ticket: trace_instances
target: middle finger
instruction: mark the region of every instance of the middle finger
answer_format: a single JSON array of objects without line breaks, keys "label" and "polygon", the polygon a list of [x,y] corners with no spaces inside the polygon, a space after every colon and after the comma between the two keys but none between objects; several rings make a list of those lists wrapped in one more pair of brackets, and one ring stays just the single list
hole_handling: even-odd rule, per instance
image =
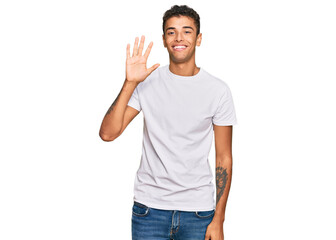
[{"label": "middle finger", "polygon": [[144,45],[145,37],[146,36],[142,35],[139,48],[138,51],[138,55],[140,55],[141,57],[143,49]]}]

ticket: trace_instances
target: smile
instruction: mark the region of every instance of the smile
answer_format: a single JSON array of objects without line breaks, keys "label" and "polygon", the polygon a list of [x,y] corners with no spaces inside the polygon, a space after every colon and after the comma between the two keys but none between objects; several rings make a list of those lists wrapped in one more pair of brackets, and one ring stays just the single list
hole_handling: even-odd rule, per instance
[{"label": "smile", "polygon": [[177,51],[182,51],[187,48],[187,47],[183,45],[178,45],[180,46],[173,46],[173,49]]}]

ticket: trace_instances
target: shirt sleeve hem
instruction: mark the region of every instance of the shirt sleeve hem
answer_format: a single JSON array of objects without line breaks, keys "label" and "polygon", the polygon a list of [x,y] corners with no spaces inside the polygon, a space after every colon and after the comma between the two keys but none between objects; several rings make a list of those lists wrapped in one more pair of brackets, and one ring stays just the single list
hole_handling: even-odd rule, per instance
[{"label": "shirt sleeve hem", "polygon": [[141,111],[140,107],[137,106],[133,104],[129,103],[127,105],[137,110],[137,111]]},{"label": "shirt sleeve hem", "polygon": [[220,126],[227,126],[236,125],[239,123],[235,122],[213,122],[213,125]]}]

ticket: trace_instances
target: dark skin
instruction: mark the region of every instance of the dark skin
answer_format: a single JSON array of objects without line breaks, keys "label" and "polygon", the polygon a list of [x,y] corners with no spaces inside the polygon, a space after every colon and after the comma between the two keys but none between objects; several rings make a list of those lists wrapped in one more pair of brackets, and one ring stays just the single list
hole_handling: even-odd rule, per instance
[{"label": "dark skin", "polygon": [[[202,38],[202,33],[196,34],[196,27],[192,18],[184,16],[174,17],[167,20],[164,33],[162,36],[164,46],[168,50],[170,62],[169,68],[172,73],[183,76],[192,76],[198,73],[200,68],[196,66],[195,59],[196,46],[200,46]],[[206,232],[205,240],[224,240],[224,234],[223,227],[225,216],[225,209],[231,184],[232,168],[232,155],[231,151],[232,141],[232,126],[221,126],[213,125],[215,139],[216,161],[216,210],[212,221],[208,226]],[[130,44],[127,45],[126,76],[126,80],[125,89],[146,79],[147,76],[159,66],[157,63],[150,68],[146,68],[147,59],[153,43],[150,43],[144,55],[142,55],[145,37],[142,35],[139,47],[139,38],[135,40],[132,57],[130,54]],[[138,112],[134,110],[133,112],[127,113],[122,127],[118,135],[119,136],[131,120]],[[116,102],[118,101],[119,95],[118,96],[108,111],[107,116],[113,110]],[[126,97],[120,96],[121,100],[124,100],[126,106]],[[135,86],[131,88],[130,94],[134,90]],[[178,44],[179,48],[175,48]]]},{"label": "dark skin", "polygon": [[[200,33],[196,36],[196,27],[192,18],[184,16],[174,17],[167,20],[165,28],[165,32],[162,37],[164,46],[167,48],[169,54],[170,62],[169,69],[175,74],[185,76],[192,76],[198,73],[200,68],[196,66],[195,59],[195,50],[197,46],[200,46],[202,38],[202,34]],[[208,225],[206,233],[205,240],[224,240],[224,234],[223,225],[225,217],[225,209],[231,184],[232,168],[232,126],[218,126],[214,125],[215,144],[216,154],[216,210],[212,222]],[[173,48],[177,45],[183,45],[187,47],[179,51]]]},{"label": "dark skin", "polygon": [[230,188],[231,183],[232,171],[232,126],[221,126],[213,125],[214,129],[215,142],[216,158],[216,209],[215,214],[212,221],[207,228],[205,240],[224,240],[224,235],[223,225],[225,218],[225,210]]},{"label": "dark skin", "polygon": [[[154,64],[151,68],[147,69],[146,64],[149,54],[153,45],[153,42],[150,43],[144,55],[142,55],[142,53],[144,46],[145,37],[143,36],[142,36],[140,41],[140,45],[138,48],[138,43],[139,39],[137,37],[135,40],[132,57],[130,54],[130,46],[128,43],[126,51],[127,56],[126,63],[126,77],[127,81],[133,82],[137,83],[145,80],[149,74],[153,71],[158,67],[159,67],[159,64]],[[113,108],[116,104],[120,95],[120,92],[108,110],[107,113],[108,115],[113,109]]]},{"label": "dark skin", "polygon": [[127,44],[126,53],[126,77],[122,88],[118,95],[110,107],[105,115],[100,128],[99,132],[99,136],[105,141],[112,141],[120,136],[129,123],[132,121],[139,112],[139,111],[127,105],[128,102],[137,85],[141,82],[145,80],[155,69],[159,67],[159,64],[155,64],[151,67],[147,69],[146,63],[152,47],[153,45],[153,41],[149,44],[144,54],[143,53],[145,37],[142,35],[139,46],[139,39],[140,38],[136,37],[133,49],[132,56],[130,50],[130,44]]},{"label": "dark skin", "polygon": [[[195,59],[195,50],[196,46],[200,46],[202,38],[202,33],[199,33],[196,37],[196,27],[192,18],[184,16],[178,17],[173,17],[167,20],[165,26],[165,31],[162,36],[165,49],[166,47],[169,54],[170,62],[169,67],[170,71],[177,75],[186,76],[192,76],[198,73],[200,68],[196,66]],[[187,47],[181,51],[173,48],[177,45],[183,45]]]},{"label": "dark skin", "polygon": [[113,108],[116,104],[120,95],[120,92],[108,110],[106,114],[109,114],[113,109]]}]

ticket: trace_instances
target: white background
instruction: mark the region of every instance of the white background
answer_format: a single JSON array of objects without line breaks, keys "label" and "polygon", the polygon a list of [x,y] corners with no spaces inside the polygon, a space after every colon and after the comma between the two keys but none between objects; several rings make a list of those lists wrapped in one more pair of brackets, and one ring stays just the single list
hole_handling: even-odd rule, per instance
[{"label": "white background", "polygon": [[[14,1],[0,1],[0,95],[1,113],[0,136],[1,140],[0,163],[0,239],[5,240],[131,239],[131,214],[134,177],[140,162],[142,138],[143,116],[142,112],[135,118],[120,137],[112,142],[103,142],[98,135],[102,119],[121,89],[125,76],[126,45],[142,34],[146,36],[145,48],[152,40],[154,44],[148,62],[149,67],[156,63],[168,64],[168,54],[162,43],[162,16],[173,4],[187,4],[198,12],[201,18],[202,45],[196,49],[196,64],[228,83],[233,95],[238,122],[233,131],[233,178],[227,206],[224,228],[225,240],[336,239],[335,153],[336,119],[335,113],[336,49],[336,10],[334,1],[320,0],[242,1],[77,1],[73,0],[43,1]],[[209,159],[213,172],[215,168],[214,148],[213,144]]]}]

